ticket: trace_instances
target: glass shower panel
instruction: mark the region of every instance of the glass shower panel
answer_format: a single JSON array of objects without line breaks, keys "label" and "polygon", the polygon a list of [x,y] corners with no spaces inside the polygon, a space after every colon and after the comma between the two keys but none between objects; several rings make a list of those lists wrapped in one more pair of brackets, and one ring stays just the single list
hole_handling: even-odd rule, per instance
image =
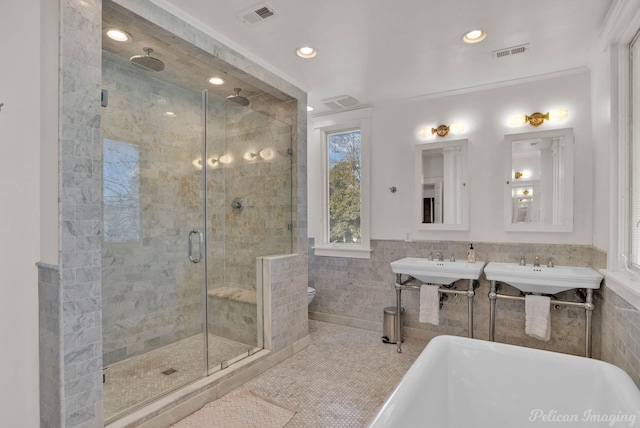
[{"label": "glass shower panel", "polygon": [[292,126],[274,117],[273,112],[281,111],[277,102],[261,103],[247,107],[238,105],[210,95],[207,113],[207,216],[208,239],[207,308],[210,372],[220,369],[249,355],[258,348],[263,348],[262,313],[262,291],[257,282],[256,258],[265,256],[292,253],[292,158],[291,154]]},{"label": "glass shower panel", "polygon": [[[206,375],[205,336],[203,331],[205,262],[193,263],[189,258],[188,239],[191,234],[193,261],[204,258],[204,246],[198,232],[203,232],[204,219],[202,103],[201,95],[155,78],[153,72],[144,70],[117,56],[103,52],[103,88],[109,91],[109,104],[102,112],[103,162],[103,218],[102,267],[103,358],[105,369],[104,400],[105,420],[109,422],[128,411]],[[74,245],[92,245],[77,241]]]}]

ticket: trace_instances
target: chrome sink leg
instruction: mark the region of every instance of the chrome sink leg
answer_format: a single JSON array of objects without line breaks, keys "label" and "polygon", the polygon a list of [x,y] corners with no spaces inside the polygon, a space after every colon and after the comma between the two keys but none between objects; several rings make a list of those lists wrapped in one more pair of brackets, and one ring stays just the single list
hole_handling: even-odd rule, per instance
[{"label": "chrome sink leg", "polygon": [[474,280],[469,278],[468,292],[467,290],[468,306],[468,337],[473,339],[473,305],[475,292],[474,289]]},{"label": "chrome sink leg", "polygon": [[495,309],[497,296],[496,285],[496,281],[492,280],[490,282],[490,291],[488,296],[490,300],[490,315],[489,336],[489,341],[495,341]]},{"label": "chrome sink leg", "polygon": [[586,317],[585,326],[585,334],[586,352],[585,350],[586,357],[591,358],[592,354],[592,345],[591,341],[592,337],[592,314],[595,307],[593,303],[593,289],[587,289],[586,292],[585,313]]},{"label": "chrome sink leg", "polygon": [[397,321],[395,326],[396,330],[396,335],[397,353],[402,353],[401,345],[403,338],[401,337],[402,327],[401,329],[402,317],[402,311],[401,294],[402,286],[401,275],[397,274],[396,288],[397,312]]}]

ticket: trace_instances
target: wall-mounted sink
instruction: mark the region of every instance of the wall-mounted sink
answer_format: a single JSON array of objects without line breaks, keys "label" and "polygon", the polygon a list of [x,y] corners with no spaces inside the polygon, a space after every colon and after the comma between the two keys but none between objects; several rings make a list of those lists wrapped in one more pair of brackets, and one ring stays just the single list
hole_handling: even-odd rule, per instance
[{"label": "wall-mounted sink", "polygon": [[525,292],[548,294],[554,294],[573,289],[581,288],[598,289],[603,277],[595,271],[586,267],[559,266],[551,267],[544,266],[522,265],[514,263],[507,263],[489,262],[484,270],[487,279],[505,283]]},{"label": "wall-mounted sink", "polygon": [[461,279],[478,279],[482,272],[485,263],[479,260],[474,263],[469,263],[466,261],[440,261],[423,258],[416,258],[408,257],[392,262],[391,263],[392,271],[397,274],[403,274],[411,276],[425,283],[447,285]]}]

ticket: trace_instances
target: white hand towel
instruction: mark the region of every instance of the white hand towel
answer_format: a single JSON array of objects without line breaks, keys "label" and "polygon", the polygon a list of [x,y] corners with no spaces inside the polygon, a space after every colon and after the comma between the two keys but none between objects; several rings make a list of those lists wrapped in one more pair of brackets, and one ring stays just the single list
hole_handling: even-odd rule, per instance
[{"label": "white hand towel", "polygon": [[525,309],[526,319],[525,330],[526,334],[541,340],[548,341],[550,338],[550,297],[546,296],[532,295],[525,295]]},{"label": "white hand towel", "polygon": [[420,290],[420,305],[419,322],[424,323],[429,323],[435,325],[439,325],[439,285],[432,285],[422,284]]}]

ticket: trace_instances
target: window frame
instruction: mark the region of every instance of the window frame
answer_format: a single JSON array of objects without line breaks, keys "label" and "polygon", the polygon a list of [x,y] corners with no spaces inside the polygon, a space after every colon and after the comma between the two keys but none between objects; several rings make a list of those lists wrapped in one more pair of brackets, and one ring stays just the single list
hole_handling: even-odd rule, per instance
[{"label": "window frame", "polygon": [[[315,256],[343,257],[348,258],[371,259],[370,234],[370,186],[371,176],[370,172],[371,132],[371,107],[358,109],[322,116],[314,118],[314,129],[319,131],[322,150],[321,162],[322,168],[322,222],[323,226],[322,241],[313,246]],[[347,131],[360,130],[360,173],[361,177],[360,184],[360,243],[329,243],[329,172],[328,135]]]}]

